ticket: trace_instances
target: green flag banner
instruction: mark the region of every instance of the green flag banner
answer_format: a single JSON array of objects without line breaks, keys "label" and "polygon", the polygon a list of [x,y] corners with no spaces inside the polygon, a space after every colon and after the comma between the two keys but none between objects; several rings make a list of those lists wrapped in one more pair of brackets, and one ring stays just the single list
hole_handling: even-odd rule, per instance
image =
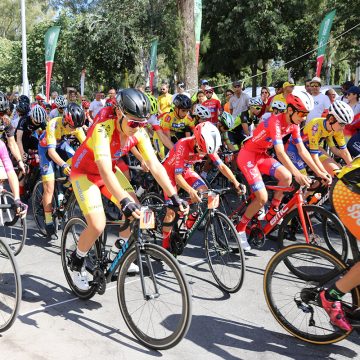
[{"label": "green flag banner", "polygon": [[157,54],[158,40],[156,37],[152,42],[150,56],[150,64],[149,81],[149,85],[152,90],[153,87],[157,61]]},{"label": "green flag banner", "polygon": [[200,42],[201,34],[202,14],[202,0],[194,0],[194,12],[195,26],[195,30],[196,50],[196,64],[198,64],[199,60]]},{"label": "green flag banner", "polygon": [[55,52],[60,31],[60,27],[58,26],[54,26],[50,28],[46,31],[45,38],[45,55],[46,77],[46,95],[47,101],[49,100],[50,88],[51,77],[54,60]]},{"label": "green flag banner", "polygon": [[328,41],[330,34],[333,21],[336,14],[336,10],[333,10],[325,16],[325,17],[321,23],[318,38],[318,48],[317,59],[316,76],[320,77],[321,70],[325,55],[326,45]]}]

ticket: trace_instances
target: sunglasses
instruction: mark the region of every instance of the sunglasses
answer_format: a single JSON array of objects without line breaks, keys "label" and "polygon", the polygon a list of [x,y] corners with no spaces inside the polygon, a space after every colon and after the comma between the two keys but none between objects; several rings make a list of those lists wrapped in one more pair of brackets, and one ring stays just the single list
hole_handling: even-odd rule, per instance
[{"label": "sunglasses", "polygon": [[296,112],[300,115],[299,116],[303,118],[304,117],[308,115],[309,113],[310,112],[298,111]]},{"label": "sunglasses", "polygon": [[138,128],[138,127],[142,128],[146,126],[147,126],[148,123],[147,120],[144,120],[140,121],[129,119],[125,114],[124,116],[127,120],[127,125],[131,128]]},{"label": "sunglasses", "polygon": [[211,91],[205,91],[205,94],[213,94],[213,92]]},{"label": "sunglasses", "polygon": [[260,110],[263,108],[259,106],[250,106],[254,109],[256,110]]},{"label": "sunglasses", "polygon": [[270,94],[266,91],[261,91],[261,94]]},{"label": "sunglasses", "polygon": [[240,85],[235,85],[234,88],[240,88],[242,86]]},{"label": "sunglasses", "polygon": [[320,87],[320,85],[311,85],[311,87]]},{"label": "sunglasses", "polygon": [[161,91],[166,91],[166,89],[161,89]]}]

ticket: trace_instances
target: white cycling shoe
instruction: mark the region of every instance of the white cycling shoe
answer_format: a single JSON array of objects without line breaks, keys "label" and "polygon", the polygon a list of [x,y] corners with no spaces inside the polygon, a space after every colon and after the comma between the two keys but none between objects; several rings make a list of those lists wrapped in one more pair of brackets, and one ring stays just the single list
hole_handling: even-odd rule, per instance
[{"label": "white cycling shoe", "polygon": [[139,268],[135,263],[131,263],[127,271],[128,275],[129,274],[139,273]]},{"label": "white cycling shoe", "polygon": [[251,249],[251,247],[247,240],[247,237],[245,231],[240,231],[242,232],[238,232],[238,237],[240,241],[240,244],[243,250],[246,251],[250,251]]},{"label": "white cycling shoe", "polygon": [[87,272],[84,270],[80,272],[78,271],[73,271],[73,272],[72,276],[74,285],[80,290],[82,291],[86,291],[89,290],[90,287],[88,281]]}]

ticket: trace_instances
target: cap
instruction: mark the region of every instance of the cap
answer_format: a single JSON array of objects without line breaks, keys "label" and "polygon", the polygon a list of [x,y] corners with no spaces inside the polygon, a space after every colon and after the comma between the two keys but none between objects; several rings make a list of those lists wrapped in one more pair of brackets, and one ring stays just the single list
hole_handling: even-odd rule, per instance
[{"label": "cap", "polygon": [[40,93],[36,95],[35,99],[38,100],[45,100],[45,96],[42,94]]},{"label": "cap", "polygon": [[352,81],[347,81],[345,82],[341,85],[343,89],[347,90],[351,87],[355,85],[354,84]]},{"label": "cap", "polygon": [[240,85],[241,87],[241,82],[239,81],[235,81],[232,83],[233,87],[238,86]]},{"label": "cap", "polygon": [[279,89],[283,87],[283,81],[279,80],[274,83],[274,87],[275,89]]},{"label": "cap", "polygon": [[314,77],[314,79],[313,77],[310,83],[310,84],[316,82],[314,83],[319,83],[321,86],[321,79],[318,77]]},{"label": "cap", "polygon": [[208,80],[204,79],[203,79],[200,81],[201,85],[207,85],[209,83]]},{"label": "cap", "polygon": [[205,87],[205,91],[209,91],[213,92],[213,88],[211,86],[207,85]]},{"label": "cap", "polygon": [[177,85],[179,88],[185,88],[185,86],[184,82],[178,82]]},{"label": "cap", "polygon": [[346,91],[344,92],[347,94],[352,93],[358,95],[360,95],[360,88],[356,86],[352,85],[354,86],[352,86]]},{"label": "cap", "polygon": [[295,84],[293,83],[291,83],[287,81],[288,82],[284,82],[282,85],[283,88],[290,86],[295,86]]}]

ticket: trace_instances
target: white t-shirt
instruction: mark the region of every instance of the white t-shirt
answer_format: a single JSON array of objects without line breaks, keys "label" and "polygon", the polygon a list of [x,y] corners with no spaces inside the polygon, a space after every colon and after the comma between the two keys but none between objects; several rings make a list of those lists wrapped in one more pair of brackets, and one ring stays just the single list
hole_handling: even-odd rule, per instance
[{"label": "white t-shirt", "polygon": [[102,101],[93,100],[90,105],[89,110],[90,111],[92,111],[92,117],[95,118],[95,117],[102,108],[104,107]]},{"label": "white t-shirt", "polygon": [[355,116],[360,113],[360,104],[359,102],[353,106],[351,106],[353,110],[354,114],[354,116]]},{"label": "white t-shirt", "polygon": [[313,96],[314,102],[314,109],[311,111],[307,117],[306,122],[307,123],[312,119],[321,117],[323,111],[329,108],[331,104],[328,96],[321,93],[316,96]]},{"label": "white t-shirt", "polygon": [[230,103],[230,109],[232,109],[232,116],[235,118],[243,112],[249,109],[249,100],[250,98],[246,93],[242,92],[239,98],[235,95],[232,96],[229,101]]},{"label": "white t-shirt", "polygon": [[51,110],[49,114],[50,119],[52,119],[56,117],[60,116],[59,112],[57,108],[56,108],[52,110]]}]

